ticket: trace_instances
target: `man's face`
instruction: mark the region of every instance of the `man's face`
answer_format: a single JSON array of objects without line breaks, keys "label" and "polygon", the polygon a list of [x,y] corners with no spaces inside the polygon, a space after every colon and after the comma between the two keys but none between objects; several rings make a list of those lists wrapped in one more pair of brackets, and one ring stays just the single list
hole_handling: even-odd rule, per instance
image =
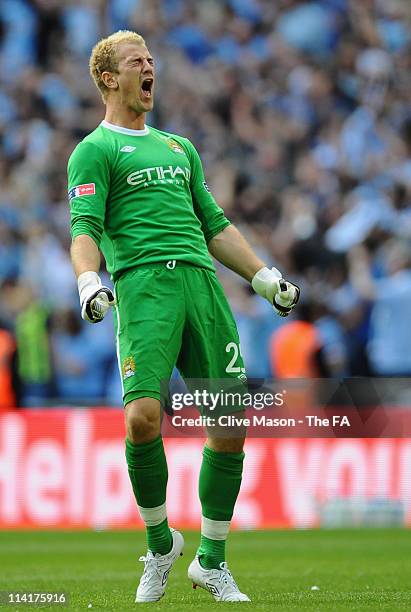
[{"label": "man's face", "polygon": [[154,70],[154,61],[146,47],[135,43],[123,43],[119,45],[117,52],[118,56],[118,74],[117,76],[118,88],[122,103],[132,109],[139,114],[151,111],[153,107],[155,71]]}]

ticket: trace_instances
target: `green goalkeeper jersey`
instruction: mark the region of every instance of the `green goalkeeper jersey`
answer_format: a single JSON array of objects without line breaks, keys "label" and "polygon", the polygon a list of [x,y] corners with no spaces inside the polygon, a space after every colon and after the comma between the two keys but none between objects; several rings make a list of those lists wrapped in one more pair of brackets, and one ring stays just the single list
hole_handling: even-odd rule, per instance
[{"label": "green goalkeeper jersey", "polygon": [[126,270],[148,263],[175,260],[187,262],[200,267],[215,270],[206,244],[230,223],[208,189],[198,153],[189,140],[146,126],[144,130],[132,130],[103,122],[96,129],[77,145],[68,162],[68,180],[72,238],[84,234],[91,236],[103,253],[109,271],[114,281]]}]

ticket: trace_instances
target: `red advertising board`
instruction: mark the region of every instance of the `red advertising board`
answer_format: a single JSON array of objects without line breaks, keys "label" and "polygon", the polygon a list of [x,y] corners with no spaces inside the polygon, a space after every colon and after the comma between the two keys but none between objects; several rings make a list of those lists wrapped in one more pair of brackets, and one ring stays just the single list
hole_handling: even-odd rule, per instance
[{"label": "red advertising board", "polygon": [[[60,410],[49,409],[11,412],[0,415],[0,528],[118,528],[142,526],[131,491],[124,455],[124,427],[122,410],[109,409],[82,409]],[[318,507],[322,502],[338,497],[376,498],[402,500],[405,509],[407,525],[411,525],[411,439],[335,439],[265,439],[247,440],[244,479],[234,518],[234,528],[310,527],[318,524]],[[168,508],[170,523],[178,527],[199,527],[200,517],[197,484],[203,440],[193,438],[179,439],[164,438],[169,467]]]}]

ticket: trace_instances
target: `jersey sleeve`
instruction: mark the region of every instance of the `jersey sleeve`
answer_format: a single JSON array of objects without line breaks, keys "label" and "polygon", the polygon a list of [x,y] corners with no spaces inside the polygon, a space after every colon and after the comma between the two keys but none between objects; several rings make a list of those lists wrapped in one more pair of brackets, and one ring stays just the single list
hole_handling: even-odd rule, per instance
[{"label": "jersey sleeve", "polygon": [[190,185],[195,213],[200,220],[203,233],[207,243],[215,236],[231,223],[225,216],[223,209],[218,205],[210,191],[205,180],[201,159],[197,151],[190,141],[187,140],[191,165],[191,172]]},{"label": "jersey sleeve", "polygon": [[71,227],[71,233],[73,240],[77,235],[88,234],[99,247],[104,228],[104,223],[106,211],[106,203],[108,195],[110,182],[110,172],[107,157],[100,147],[90,142],[81,142],[72,153],[68,163],[68,195],[70,203]]}]

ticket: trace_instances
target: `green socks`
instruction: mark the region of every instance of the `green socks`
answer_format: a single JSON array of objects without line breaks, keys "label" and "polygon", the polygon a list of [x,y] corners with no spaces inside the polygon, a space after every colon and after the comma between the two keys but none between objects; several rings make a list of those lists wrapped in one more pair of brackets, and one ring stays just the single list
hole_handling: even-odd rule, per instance
[{"label": "green socks", "polygon": [[168,469],[161,436],[160,436],[149,443],[135,444],[126,439],[126,458],[130,478],[140,514],[146,526],[147,541],[148,547],[153,553],[166,554],[172,549],[172,538],[167,519],[166,508],[166,490],[168,478]]},{"label": "green socks", "polygon": [[225,549],[226,539],[222,540],[215,540],[205,537],[202,532],[201,536],[199,548],[197,552],[201,566],[206,569],[220,568],[220,563],[225,561]]},{"label": "green socks", "polygon": [[235,504],[240,488],[242,476],[244,453],[219,453],[205,446],[203,452],[203,460],[200,473],[199,486],[199,492],[202,509],[201,541],[197,553],[200,559],[200,563],[205,569],[219,568],[221,562],[225,561],[225,545]]},{"label": "green socks", "polygon": [[[158,553],[162,555],[166,554],[171,551],[172,543],[172,538],[167,519],[166,517],[162,522],[157,525],[150,526],[146,522],[147,542],[148,547],[154,554]],[[151,509],[145,509],[146,511]]]},{"label": "green socks", "polygon": [[[199,492],[202,509],[201,539],[198,551],[201,565],[206,569],[219,568],[221,562],[225,561],[225,545],[235,504],[241,484],[244,453],[219,453],[205,446],[199,481]],[[167,519],[166,508],[166,491],[168,476],[167,464],[161,435],[149,443],[133,444],[126,438],[126,456],[130,478],[140,514],[146,526],[148,548],[154,553],[167,554],[172,548],[172,538]]]}]

